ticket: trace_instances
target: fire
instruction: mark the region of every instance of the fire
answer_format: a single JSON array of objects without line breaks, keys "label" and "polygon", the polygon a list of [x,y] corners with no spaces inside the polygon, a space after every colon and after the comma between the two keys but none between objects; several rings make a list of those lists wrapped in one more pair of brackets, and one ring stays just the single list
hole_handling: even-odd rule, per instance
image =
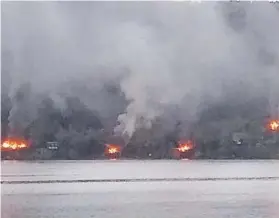
[{"label": "fire", "polygon": [[193,147],[193,145],[191,141],[188,141],[184,143],[179,143],[179,145],[177,149],[179,150],[177,151],[184,152],[191,150]]},{"label": "fire", "polygon": [[118,152],[117,148],[113,147],[108,149],[108,153],[113,154]]},{"label": "fire", "polygon": [[107,146],[106,151],[107,154],[115,154],[120,152],[120,147],[116,145],[109,144],[105,145]]},{"label": "fire", "polygon": [[23,140],[19,140],[9,139],[7,140],[5,140],[1,145],[1,150],[20,150],[28,147],[27,143]]},{"label": "fire", "polygon": [[279,130],[279,120],[273,120],[269,123],[269,127],[272,131],[276,131]]}]

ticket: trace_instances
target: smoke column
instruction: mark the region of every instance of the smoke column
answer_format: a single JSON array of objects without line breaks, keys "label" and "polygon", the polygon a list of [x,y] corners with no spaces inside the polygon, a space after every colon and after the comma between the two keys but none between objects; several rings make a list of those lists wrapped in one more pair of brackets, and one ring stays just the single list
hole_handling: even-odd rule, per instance
[{"label": "smoke column", "polygon": [[[59,107],[63,107],[63,99],[67,96],[77,96],[92,110],[96,110],[102,115],[109,107],[117,117],[118,123],[113,131],[117,134],[124,135],[129,139],[139,127],[149,128],[157,117],[170,116],[169,108],[176,107],[179,115],[178,119],[193,120],[197,119],[197,111],[201,108],[205,101],[216,102],[224,98],[228,92],[236,92],[242,89],[255,96],[267,96],[267,86],[274,93],[278,93],[278,76],[279,30],[275,27],[279,20],[278,10],[271,3],[230,3],[208,2],[198,3],[182,2],[35,2],[3,2],[2,7],[2,49],[9,51],[16,60],[11,75],[10,93],[16,93],[20,86],[28,81],[33,98],[41,93],[51,96]],[[103,85],[112,81],[118,83],[128,104],[117,105],[103,98],[102,91]],[[21,122],[19,116],[11,115],[21,107],[14,101],[10,119],[11,123]],[[32,103],[33,110],[37,107],[36,103]],[[77,85],[84,88],[77,91]],[[35,118],[31,116],[29,121]]]}]

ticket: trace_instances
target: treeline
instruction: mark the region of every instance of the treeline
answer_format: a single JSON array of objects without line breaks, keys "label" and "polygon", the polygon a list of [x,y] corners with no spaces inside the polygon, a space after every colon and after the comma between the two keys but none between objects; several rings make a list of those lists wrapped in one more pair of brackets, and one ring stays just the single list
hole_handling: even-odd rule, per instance
[{"label": "treeline", "polygon": [[[103,128],[101,121],[92,110],[90,110],[77,98],[71,97],[65,98],[65,110],[55,107],[53,100],[47,97],[41,101],[37,110],[37,116],[24,130],[23,137],[31,142],[33,147],[40,148],[44,148],[47,141],[55,141],[59,142],[62,152],[60,156],[65,158],[69,157],[69,153],[77,153],[73,156],[80,157],[85,156],[90,153],[94,153],[99,148],[98,144],[101,139],[100,133],[102,132]],[[10,99],[6,96],[2,96],[1,127],[1,135],[3,139],[9,136],[9,112],[12,106]]]},{"label": "treeline", "polygon": [[[267,107],[268,103],[266,99],[250,99],[250,101],[244,101],[227,98],[225,102],[219,102],[203,108],[199,113],[198,119],[189,126],[187,137],[195,142],[196,158],[278,158],[279,153],[278,134],[272,133],[266,129],[266,122],[270,119]],[[42,99],[37,111],[37,116],[24,130],[24,137],[31,140],[33,146],[39,150],[44,148],[47,141],[56,141],[60,144],[59,152],[54,155],[48,154],[47,158],[79,159],[86,158],[99,157],[103,156],[104,144],[108,142],[124,143],[119,139],[112,138],[112,129],[108,129],[105,122],[98,113],[87,108],[78,98],[72,97],[66,97],[65,102],[64,109],[56,107],[52,99],[48,97]],[[183,132],[183,121],[177,121],[176,125],[170,130],[161,130],[164,123],[157,120],[151,129],[142,129],[138,130],[123,151],[124,156],[132,158],[151,158],[155,159],[166,158],[171,158],[171,151],[177,144],[181,137],[181,132]],[[1,102],[1,133],[2,139],[8,137],[9,131],[9,115],[12,105],[11,101],[8,96],[2,95]]]}]

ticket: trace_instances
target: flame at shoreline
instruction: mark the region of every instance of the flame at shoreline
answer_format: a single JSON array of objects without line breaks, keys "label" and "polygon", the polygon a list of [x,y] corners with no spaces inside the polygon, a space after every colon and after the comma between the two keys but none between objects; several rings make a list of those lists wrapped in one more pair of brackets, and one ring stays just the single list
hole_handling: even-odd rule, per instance
[{"label": "flame at shoreline", "polygon": [[116,145],[110,144],[106,144],[107,149],[106,147],[106,153],[109,154],[113,154],[120,153],[120,147]]},{"label": "flame at shoreline", "polygon": [[269,129],[273,131],[279,131],[279,120],[272,120],[269,124]]},{"label": "flame at shoreline", "polygon": [[108,151],[108,153],[113,154],[118,152],[118,151],[114,146],[113,148],[109,148]]},{"label": "flame at shoreline", "polygon": [[188,141],[184,142],[180,142],[177,148],[177,150],[181,152],[185,152],[191,150],[193,147],[193,143],[191,141]]},{"label": "flame at shoreline", "polygon": [[21,139],[8,139],[4,141],[1,145],[1,150],[10,150],[12,151],[19,150],[23,149],[28,148],[28,143]]}]

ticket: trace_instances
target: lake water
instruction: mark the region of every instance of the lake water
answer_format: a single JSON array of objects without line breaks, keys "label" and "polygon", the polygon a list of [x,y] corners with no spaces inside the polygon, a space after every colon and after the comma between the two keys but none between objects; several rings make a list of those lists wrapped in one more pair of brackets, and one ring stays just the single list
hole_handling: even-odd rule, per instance
[{"label": "lake water", "polygon": [[141,217],[160,218],[190,217],[197,218],[217,218],[221,217],[240,218],[264,218],[279,218],[279,161],[191,161],[187,160],[153,161],[130,161],[118,160],[116,161],[50,161],[32,162],[2,161],[2,172],[1,176],[2,190],[2,218],[65,217],[96,217],[105,218],[112,217],[137,218]]}]

